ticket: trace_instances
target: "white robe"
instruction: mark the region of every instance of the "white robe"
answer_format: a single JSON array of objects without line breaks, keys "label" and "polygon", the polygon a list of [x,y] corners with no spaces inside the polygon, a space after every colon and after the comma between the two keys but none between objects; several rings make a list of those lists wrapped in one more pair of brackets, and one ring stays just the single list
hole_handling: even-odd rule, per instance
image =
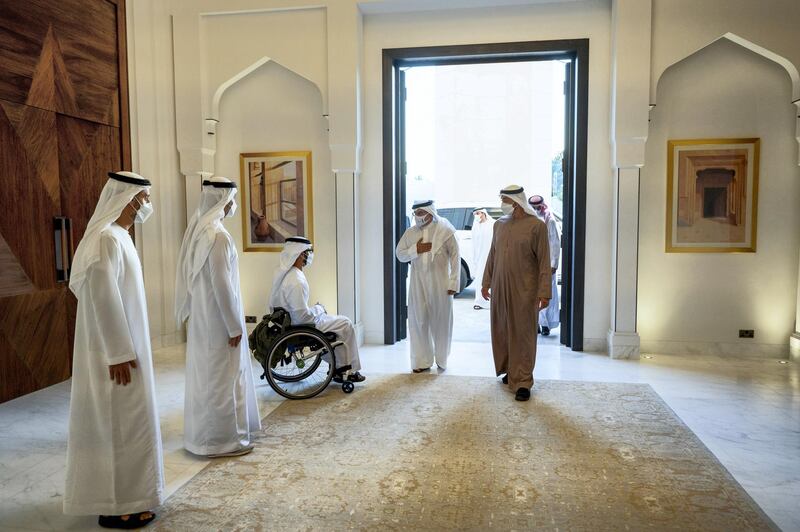
[{"label": "white robe", "polygon": [[473,263],[475,270],[473,274],[475,280],[473,284],[475,291],[474,305],[486,308],[490,307],[490,301],[482,297],[480,284],[483,278],[486,263],[492,244],[494,220],[487,215],[487,220],[482,223],[476,218],[471,230],[471,236],[473,255]]},{"label": "white robe", "polygon": [[[557,284],[557,272],[552,273],[551,286],[552,296],[547,307],[539,312],[539,325],[551,329],[558,327],[560,323],[559,304],[559,296]],[[553,216],[549,216],[545,221],[548,231],[548,239],[549,243],[551,268],[557,269],[559,266],[561,239],[558,229],[556,220]]]},{"label": "white robe", "polygon": [[[100,256],[88,269],[78,295],[70,407],[66,478],[63,505],[66,515],[120,515],[153,509],[163,501],[163,471],[162,450],[145,295],[140,262],[131,237],[123,227],[113,224],[101,233],[99,246]],[[108,366],[134,360],[138,367],[131,370],[131,382],[123,386],[110,379]]]},{"label": "white robe", "polygon": [[272,306],[284,308],[290,313],[292,325],[312,324],[322,332],[333,332],[344,344],[335,350],[337,368],[350,364],[352,373],[361,369],[357,339],[353,325],[348,317],[327,314],[323,306],[319,304],[309,307],[308,303],[310,290],[306,277],[300,269],[293,267],[285,275],[276,293],[271,296]]},{"label": "white robe", "polygon": [[432,226],[440,222],[432,222],[422,229],[414,226],[406,230],[396,248],[396,257],[402,262],[411,263],[409,296],[408,297],[408,319],[412,369],[431,367],[434,363],[446,370],[451,345],[453,322],[453,298],[447,291],[458,291],[460,275],[460,257],[458,245],[454,235],[443,242],[439,248],[419,255],[416,250],[417,242],[422,238],[424,242],[430,242],[434,230]]},{"label": "white robe", "polygon": [[[234,451],[250,444],[252,432],[260,430],[261,426],[241,297],[237,252],[231,236],[220,224],[206,262],[190,287],[191,304],[188,322],[186,358],[186,385],[184,419],[184,445],[187,450],[198,455],[216,454]],[[228,338],[243,335],[239,347],[230,347]]]}]

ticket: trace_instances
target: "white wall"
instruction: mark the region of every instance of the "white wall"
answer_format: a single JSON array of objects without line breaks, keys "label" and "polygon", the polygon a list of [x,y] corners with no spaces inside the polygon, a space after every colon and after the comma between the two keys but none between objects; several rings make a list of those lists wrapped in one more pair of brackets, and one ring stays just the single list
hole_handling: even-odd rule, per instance
[{"label": "white wall", "polygon": [[[715,352],[711,342],[730,344],[716,347],[719,352],[756,352],[748,346],[759,344],[759,352],[765,354],[786,354],[787,338],[794,330],[800,238],[797,228],[800,221],[800,168],[795,164],[797,152],[790,79],[784,68],[724,39],[668,69],[658,84],[658,104],[652,113],[645,165],[642,171],[638,322],[643,351],[669,352],[673,350]],[[667,139],[726,138],[761,137],[761,156],[759,189],[757,254],[668,254],[664,253]],[[755,329],[755,340],[738,340],[738,329]]]},{"label": "white wall", "polygon": [[[783,57],[793,65],[795,70],[800,67],[800,39],[797,34],[800,21],[800,0],[653,0],[652,11],[652,32],[651,103],[656,103],[655,96],[658,81],[664,71],[672,65],[727,33],[732,33]],[[800,90],[796,90],[793,100],[800,97]]]},{"label": "white wall", "polygon": [[588,176],[586,278],[584,335],[587,346],[604,347],[609,321],[609,290],[611,241],[610,224],[611,185],[609,176],[610,152],[608,144],[610,66],[610,5],[608,1],[596,0],[561,4],[485,9],[470,9],[417,13],[365,16],[363,72],[364,104],[364,127],[360,206],[361,228],[362,314],[367,341],[381,342],[383,338],[383,280],[382,232],[374,229],[382,226],[382,128],[381,71],[382,48],[578,38],[590,38]]},{"label": "white wall", "polygon": [[174,319],[174,292],[178,250],[183,236],[186,216],[184,180],[178,168],[178,154],[175,144],[175,115],[170,23],[163,5],[146,2],[127,2],[127,8],[130,111],[131,123],[132,169],[152,181],[151,200],[154,205],[154,213],[147,223],[137,228],[136,245],[141,254],[151,338],[154,348],[182,342],[184,338],[182,328]]},{"label": "white wall", "polygon": [[[306,272],[311,286],[311,303],[319,301],[331,312],[336,312],[337,304],[336,277],[336,247],[334,183],[327,140],[326,122],[323,116],[322,96],[316,85],[275,63],[267,63],[228,89],[221,100],[216,159],[217,174],[231,178],[241,186],[239,154],[248,152],[312,150],[312,185],[315,262]],[[240,205],[236,216],[225,221],[225,225],[234,238],[239,252],[241,286],[245,313],[260,318],[264,313],[271,288],[273,271],[278,266],[280,253],[272,252],[242,252],[242,212],[247,211]]]}]

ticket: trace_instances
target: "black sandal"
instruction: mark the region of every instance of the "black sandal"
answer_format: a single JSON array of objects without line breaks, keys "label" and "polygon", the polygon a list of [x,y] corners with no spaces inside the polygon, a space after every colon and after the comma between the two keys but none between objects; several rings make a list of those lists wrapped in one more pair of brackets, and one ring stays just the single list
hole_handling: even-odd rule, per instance
[{"label": "black sandal", "polygon": [[119,516],[99,516],[98,521],[99,526],[104,528],[121,529],[138,529],[146,526],[155,519],[156,514],[150,511],[144,511],[142,512]]}]

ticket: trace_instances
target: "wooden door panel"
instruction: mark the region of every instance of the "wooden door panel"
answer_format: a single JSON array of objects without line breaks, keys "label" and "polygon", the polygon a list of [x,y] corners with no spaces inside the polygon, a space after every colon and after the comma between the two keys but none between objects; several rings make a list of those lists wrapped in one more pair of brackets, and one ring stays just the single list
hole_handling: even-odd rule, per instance
[{"label": "wooden door panel", "polygon": [[38,290],[56,288],[55,255],[53,225],[53,217],[59,216],[61,208],[60,193],[58,187],[58,151],[57,139],[54,134],[56,123],[55,113],[25,106],[0,101],[0,189],[10,192],[0,195],[0,234],[22,269]]},{"label": "wooden door panel", "polygon": [[107,179],[107,173],[121,168],[121,158],[119,136],[119,129],[58,114],[57,121],[61,208],[63,215],[71,219],[74,241],[76,248],[96,207],[97,200]]},{"label": "wooden door panel", "polygon": [[0,99],[24,104],[110,125],[119,125],[119,70],[117,46],[117,5],[105,0],[0,0],[0,70],[4,71],[0,79]]},{"label": "wooden door panel", "polygon": [[69,379],[71,367],[70,355],[72,346],[69,342],[66,302],[67,294],[61,287],[17,296],[8,297],[0,299],[0,314],[4,317],[0,324],[0,341],[2,377],[0,381],[0,403],[15,397]]},{"label": "wooden door panel", "polygon": [[60,215],[72,219],[73,247],[78,245],[110,170],[130,168],[125,37],[125,0],[0,0],[0,199],[0,383],[0,403],[59,382],[70,377],[77,301],[64,282],[57,282],[53,218]]}]

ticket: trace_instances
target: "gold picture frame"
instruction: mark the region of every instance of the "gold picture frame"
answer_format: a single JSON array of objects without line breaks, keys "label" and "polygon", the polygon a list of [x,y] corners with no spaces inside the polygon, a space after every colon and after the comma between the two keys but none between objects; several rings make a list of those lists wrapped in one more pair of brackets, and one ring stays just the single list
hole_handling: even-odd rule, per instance
[{"label": "gold picture frame", "polygon": [[670,140],[667,144],[667,208],[665,249],[666,253],[756,253],[760,138],[733,138],[728,139],[698,139]]},{"label": "gold picture frame", "polygon": [[240,153],[240,170],[242,197],[242,210],[243,251],[248,252],[280,252],[286,239],[292,236],[303,236],[313,240],[312,151],[278,151],[274,152]]}]

